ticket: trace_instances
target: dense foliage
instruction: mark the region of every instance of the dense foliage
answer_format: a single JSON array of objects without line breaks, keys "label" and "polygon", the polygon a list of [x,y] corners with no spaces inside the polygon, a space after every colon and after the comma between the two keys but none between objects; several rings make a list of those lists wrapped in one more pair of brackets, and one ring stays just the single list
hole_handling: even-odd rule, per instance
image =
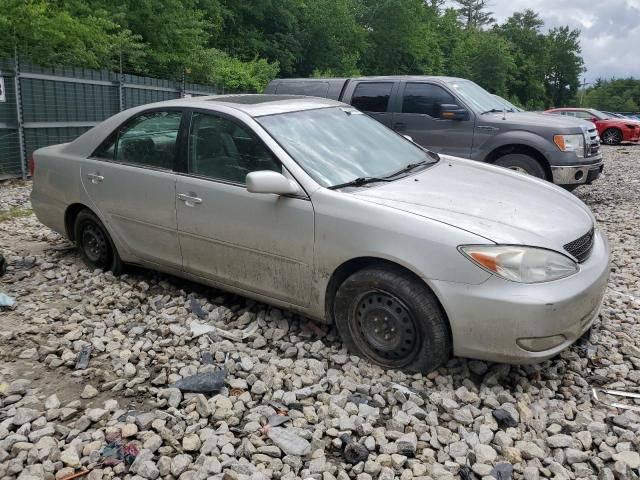
[{"label": "dense foliage", "polygon": [[6,55],[14,50],[38,63],[74,65],[177,78],[187,75],[190,80],[216,84],[232,90],[261,91],[273,76],[324,76],[411,74],[457,75],[472,79],[491,91],[529,108],[538,109],[551,105],[565,105],[575,98],[583,69],[578,32],[563,26],[544,32],[542,19],[531,10],[516,13],[502,24],[496,24],[485,0],[457,0],[457,8],[445,8],[443,0],[8,0],[0,0],[0,52]]},{"label": "dense foliage", "polygon": [[640,111],[640,80],[631,78],[626,79],[614,79],[609,81],[600,79],[592,86],[586,90],[582,104],[594,108],[601,110],[617,112],[636,112]]}]

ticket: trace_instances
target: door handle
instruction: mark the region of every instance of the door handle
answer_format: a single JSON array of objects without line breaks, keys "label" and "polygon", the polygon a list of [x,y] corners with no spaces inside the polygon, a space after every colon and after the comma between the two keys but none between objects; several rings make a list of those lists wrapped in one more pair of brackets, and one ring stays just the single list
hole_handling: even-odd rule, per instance
[{"label": "door handle", "polygon": [[395,122],[393,125],[394,130],[403,131],[406,129],[406,123],[400,122]]},{"label": "door handle", "polygon": [[177,198],[185,203],[186,206],[190,207],[194,207],[194,206],[202,203],[202,199],[198,197],[195,193],[189,192],[191,193],[187,194],[182,193],[177,195]]},{"label": "door handle", "polygon": [[97,184],[103,182],[104,178],[104,176],[103,176],[98,173],[89,173],[88,175],[87,173],[87,178],[92,182],[90,183]]}]

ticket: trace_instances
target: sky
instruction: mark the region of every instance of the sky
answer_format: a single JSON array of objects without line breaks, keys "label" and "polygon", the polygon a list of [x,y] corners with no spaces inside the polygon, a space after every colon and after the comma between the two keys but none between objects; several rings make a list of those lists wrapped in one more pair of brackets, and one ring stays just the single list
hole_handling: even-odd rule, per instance
[{"label": "sky", "polygon": [[566,25],[581,31],[581,40],[582,54],[587,70],[584,76],[587,82],[593,82],[598,78],[620,78],[632,76],[640,79],[640,0],[489,0],[490,10],[500,24],[514,12],[529,8],[537,12],[545,22],[545,28]]}]

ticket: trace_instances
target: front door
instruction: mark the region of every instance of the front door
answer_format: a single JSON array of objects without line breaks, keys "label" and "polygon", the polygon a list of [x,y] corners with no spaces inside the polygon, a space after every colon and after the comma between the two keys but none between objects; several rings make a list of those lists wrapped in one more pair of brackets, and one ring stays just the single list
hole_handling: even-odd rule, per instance
[{"label": "front door", "polygon": [[174,169],[177,152],[177,139],[182,113],[178,111],[153,111],[139,115],[131,120],[105,141],[91,157],[83,162],[81,172],[83,186],[111,234],[126,252],[121,252],[153,263],[175,267],[182,266],[177,235],[177,225],[175,207],[175,190],[176,176]]},{"label": "front door", "polygon": [[462,157],[469,158],[473,141],[474,124],[472,119],[463,121],[447,119],[440,119],[440,106],[444,104],[454,104],[458,103],[453,95],[441,86],[432,83],[422,82],[405,82],[402,89],[400,111],[393,114],[393,129],[412,138],[416,143],[436,152]]},{"label": "front door", "polygon": [[307,198],[249,193],[245,187],[245,178],[248,172],[263,170],[283,171],[283,167],[277,159],[249,128],[228,117],[216,114],[193,112],[187,147],[187,172],[179,176],[176,187],[177,197],[178,230],[185,271],[231,286],[303,306],[309,302],[314,242],[314,215],[311,202]]}]

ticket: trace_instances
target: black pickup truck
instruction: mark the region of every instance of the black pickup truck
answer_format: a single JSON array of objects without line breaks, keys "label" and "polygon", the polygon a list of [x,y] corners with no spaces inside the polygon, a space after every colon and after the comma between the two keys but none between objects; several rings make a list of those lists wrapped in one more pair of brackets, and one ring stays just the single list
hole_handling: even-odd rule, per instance
[{"label": "black pickup truck", "polygon": [[350,104],[401,134],[408,136],[417,143],[436,152],[492,163],[542,178],[571,190],[579,185],[592,183],[602,173],[603,165],[599,139],[595,125],[586,121],[545,114],[519,111],[473,82],[462,78],[429,76],[387,76],[381,77],[346,78],[274,79],[267,87],[265,93],[324,97]]}]

